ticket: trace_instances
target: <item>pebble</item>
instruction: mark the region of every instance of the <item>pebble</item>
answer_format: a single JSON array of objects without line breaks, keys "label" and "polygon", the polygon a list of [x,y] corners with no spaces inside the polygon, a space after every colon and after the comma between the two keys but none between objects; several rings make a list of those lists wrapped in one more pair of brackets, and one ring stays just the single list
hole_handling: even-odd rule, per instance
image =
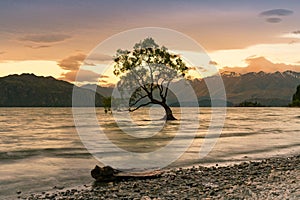
[{"label": "pebble", "polygon": [[[207,168],[208,167],[196,166],[185,169],[181,168],[174,170],[166,171],[161,177],[154,179],[139,180],[137,179],[99,185],[92,187],[84,185],[81,190],[76,188],[68,189],[54,187],[60,191],[50,192],[45,192],[38,194],[32,194],[25,199],[31,200],[42,199],[52,199],[81,200],[86,199],[90,200],[97,199],[119,199],[142,200],[186,199],[279,199],[300,199],[299,189],[300,185],[300,155],[286,158],[271,158],[258,162],[246,162],[229,166],[219,166]],[[21,190],[16,193],[21,195]]]}]

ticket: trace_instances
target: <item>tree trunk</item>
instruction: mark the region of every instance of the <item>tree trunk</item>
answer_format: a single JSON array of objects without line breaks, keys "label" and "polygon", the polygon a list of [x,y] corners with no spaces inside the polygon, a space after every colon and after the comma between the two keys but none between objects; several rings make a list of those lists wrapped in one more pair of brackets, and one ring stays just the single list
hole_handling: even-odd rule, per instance
[{"label": "tree trunk", "polygon": [[161,173],[162,175],[163,171],[141,172],[123,172],[119,170],[117,170],[109,166],[101,167],[100,167],[96,165],[94,169],[92,170],[91,171],[91,175],[95,180],[96,178],[96,183],[108,182],[115,181],[122,181],[122,180],[126,181],[134,179],[141,179],[139,180],[145,179],[149,179],[161,177]]},{"label": "tree trunk", "polygon": [[177,120],[173,115],[172,111],[168,105],[164,103],[163,102],[162,106],[165,110],[166,114],[164,118],[164,119],[168,121],[169,120]]}]

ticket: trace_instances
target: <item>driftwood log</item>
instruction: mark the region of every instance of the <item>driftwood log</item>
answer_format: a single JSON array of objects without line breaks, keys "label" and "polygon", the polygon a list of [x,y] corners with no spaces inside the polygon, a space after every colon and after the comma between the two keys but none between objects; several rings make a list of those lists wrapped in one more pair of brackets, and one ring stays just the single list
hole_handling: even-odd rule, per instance
[{"label": "driftwood log", "polygon": [[91,170],[91,175],[96,181],[97,182],[104,182],[119,181],[133,179],[146,179],[157,178],[161,176],[162,172],[162,171],[141,172],[124,172],[113,168],[109,166],[99,167],[97,164],[93,170]]}]

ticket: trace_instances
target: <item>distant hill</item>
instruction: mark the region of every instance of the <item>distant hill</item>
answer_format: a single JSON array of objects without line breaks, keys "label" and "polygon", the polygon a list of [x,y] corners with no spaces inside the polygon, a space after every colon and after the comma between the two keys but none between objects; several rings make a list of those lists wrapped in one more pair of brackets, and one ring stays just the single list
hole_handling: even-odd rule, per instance
[{"label": "distant hill", "polygon": [[96,92],[102,96],[107,97],[113,96],[112,95],[113,89],[115,88],[111,87],[103,87],[98,85],[92,84],[87,84],[80,87],[82,88],[92,90],[94,90],[96,87]]},{"label": "distant hill", "polygon": [[[299,99],[299,86],[296,95],[294,90],[300,83],[300,72],[287,71],[282,73],[278,72],[272,73],[267,73],[263,72],[255,73],[240,74],[233,72],[224,72],[221,74],[226,91],[227,98],[226,102],[227,106],[237,106],[244,102],[256,103],[265,106],[286,106],[292,101],[292,97]],[[67,107],[72,106],[72,94],[74,85],[70,83],[61,80],[57,80],[52,77],[48,77],[36,76],[32,74],[23,74],[21,75],[12,75],[0,78],[0,106],[14,106],[43,107],[47,106],[60,107]],[[81,87],[76,87],[80,94],[80,98],[84,98],[85,102],[92,102],[94,98],[96,106],[102,106],[102,98],[110,96],[113,90],[111,87],[104,87],[93,85],[85,85]],[[211,106],[210,97],[205,82],[208,79],[212,80],[216,78],[215,75],[204,79],[195,79],[190,82],[198,98],[198,106]],[[175,96],[171,92],[167,103],[172,106],[179,106],[179,104]],[[196,106],[194,102],[183,102],[181,106]],[[224,105],[223,100],[216,100],[214,105]],[[185,94],[185,88],[181,88],[182,93]],[[91,104],[88,103],[77,106],[86,106]],[[95,96],[94,88],[97,92]]]},{"label": "distant hill", "polygon": [[[245,102],[257,103],[257,105],[272,106],[287,106],[291,102],[293,94],[295,93],[295,89],[300,83],[300,72],[286,71],[282,73],[280,72],[271,73],[259,72],[257,73],[253,72],[245,74],[240,74],[233,72],[224,72],[221,74],[224,84],[226,90],[227,100],[226,102],[227,106],[238,106]],[[211,106],[209,93],[204,80],[211,79],[216,79],[215,75],[204,79],[195,79],[190,81],[191,84],[198,98],[198,102],[199,106]],[[97,86],[97,92],[104,96],[111,96],[113,88],[108,88]],[[180,106],[173,94],[168,97],[169,106]],[[184,102],[183,106],[194,106],[195,102]],[[95,85],[87,85],[83,88],[95,88]],[[219,101],[220,105],[224,105],[220,99],[215,102],[217,106]],[[181,92],[185,92],[184,87]]]},{"label": "distant hill", "polygon": [[[65,81],[60,80],[50,77],[37,76],[33,74],[23,74],[21,75],[11,75],[4,77],[0,78],[0,106],[3,107],[72,107],[72,94],[74,85]],[[94,98],[96,106],[102,106],[102,96],[91,91],[86,89],[79,88],[75,86],[86,103],[81,104],[76,106],[85,106],[90,105]]]},{"label": "distant hill", "polygon": [[[238,105],[243,102],[256,102],[262,105],[269,106],[287,106],[291,101],[293,95],[295,91],[296,86],[300,84],[300,72],[286,71],[282,73],[281,72],[269,73],[261,72],[255,73],[255,72],[244,74],[238,74],[234,72],[225,72],[221,74],[224,84],[226,90],[227,100],[234,105]],[[194,79],[191,83],[198,97],[205,98],[206,96],[209,100],[209,94],[205,82],[206,79],[213,79],[217,78],[213,76],[202,79]]]}]

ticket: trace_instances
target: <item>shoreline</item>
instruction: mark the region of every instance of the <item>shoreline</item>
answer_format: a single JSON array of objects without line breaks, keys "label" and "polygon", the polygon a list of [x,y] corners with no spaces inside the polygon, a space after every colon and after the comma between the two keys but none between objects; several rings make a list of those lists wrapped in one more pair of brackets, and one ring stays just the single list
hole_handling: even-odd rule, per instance
[{"label": "shoreline", "polygon": [[300,199],[300,154],[292,156],[267,158],[261,161],[248,161],[226,166],[221,166],[217,165],[210,167],[197,166],[173,169],[164,171],[161,177],[153,179],[140,180],[138,179],[115,182],[103,183],[95,185],[90,184],[69,188],[53,188],[53,190],[40,193],[35,193],[25,196],[20,195],[18,198],[31,200],[40,199],[137,199],[149,200],[152,199],[213,199]]}]

